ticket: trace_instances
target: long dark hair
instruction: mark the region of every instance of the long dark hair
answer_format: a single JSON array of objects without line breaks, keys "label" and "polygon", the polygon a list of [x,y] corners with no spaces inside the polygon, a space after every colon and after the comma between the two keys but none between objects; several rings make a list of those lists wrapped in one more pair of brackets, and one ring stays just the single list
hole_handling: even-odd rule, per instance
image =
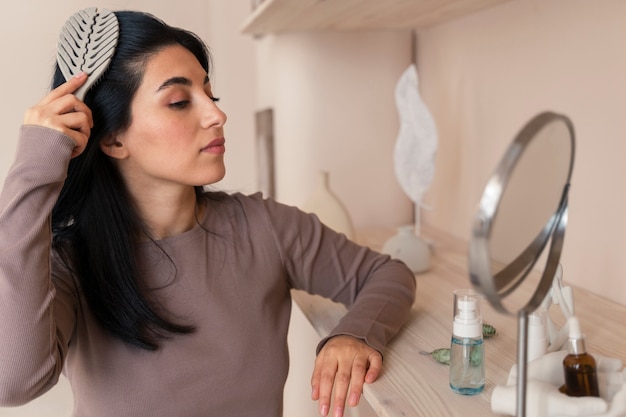
[{"label": "long dark hair", "polygon": [[[132,202],[119,172],[108,156],[101,151],[100,142],[128,127],[131,122],[131,101],[142,80],[147,60],[165,47],[180,44],[191,52],[209,74],[210,55],[204,43],[193,33],[169,25],[149,14],[131,11],[117,11],[120,32],[118,43],[112,62],[102,78],[86,95],[85,103],[92,109],[94,124],[85,152],[70,161],[67,178],[52,212],[53,246],[63,261],[75,274],[92,313],[103,327],[124,342],[147,350],[156,350],[160,342],[177,334],[185,334],[194,331],[193,326],[173,321],[167,311],[157,310],[155,303],[151,303],[143,286],[135,258],[137,241],[150,235]],[[53,80],[53,89],[65,80],[57,65]],[[197,199],[202,193],[202,187],[196,187]]]}]

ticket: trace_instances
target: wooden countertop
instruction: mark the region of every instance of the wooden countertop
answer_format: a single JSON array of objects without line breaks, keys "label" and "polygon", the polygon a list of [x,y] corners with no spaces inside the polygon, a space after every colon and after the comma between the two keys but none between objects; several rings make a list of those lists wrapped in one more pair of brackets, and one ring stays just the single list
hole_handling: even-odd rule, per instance
[{"label": "wooden countertop", "polygon": [[[449,387],[448,367],[419,352],[449,346],[452,322],[452,293],[455,288],[471,288],[467,265],[467,244],[446,234],[428,227],[423,227],[423,235],[433,243],[434,249],[430,270],[417,276],[417,297],[411,313],[410,320],[390,344],[384,355],[383,373],[377,382],[364,387],[364,397],[380,416],[389,417],[409,416],[413,417],[443,415],[454,417],[481,416],[493,415],[490,405],[491,395],[496,384],[505,384],[511,367],[516,361],[517,317],[498,313],[485,301],[482,306],[483,321],[496,327],[499,335],[485,340],[486,370],[486,388],[481,394],[474,396],[464,396],[454,393]],[[575,310],[587,339],[588,352],[621,359],[626,364],[626,327],[623,322],[626,317],[626,307],[573,286]],[[343,306],[317,296],[312,296],[302,292],[294,291],[294,299],[320,336],[325,336],[337,323],[346,310]],[[359,242],[378,250],[391,233],[374,229],[360,234]],[[517,297],[522,305],[526,298]],[[517,293],[510,297],[515,300]],[[568,281],[564,275],[564,285]]]}]

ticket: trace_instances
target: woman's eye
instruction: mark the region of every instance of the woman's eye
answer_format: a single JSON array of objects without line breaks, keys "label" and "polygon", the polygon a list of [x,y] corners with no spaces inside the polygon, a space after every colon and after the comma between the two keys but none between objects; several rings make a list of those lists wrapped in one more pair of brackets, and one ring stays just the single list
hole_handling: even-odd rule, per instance
[{"label": "woman's eye", "polygon": [[210,99],[214,102],[219,102],[220,100],[220,98],[218,97],[209,96]]},{"label": "woman's eye", "polygon": [[184,101],[180,101],[171,103],[168,105],[170,108],[178,110],[186,108],[189,103],[189,101],[187,100],[182,100]]}]

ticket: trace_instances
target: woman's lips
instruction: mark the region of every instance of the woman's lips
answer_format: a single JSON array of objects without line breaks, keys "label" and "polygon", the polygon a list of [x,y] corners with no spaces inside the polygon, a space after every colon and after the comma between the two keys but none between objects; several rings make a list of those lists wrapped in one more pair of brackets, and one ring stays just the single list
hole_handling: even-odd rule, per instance
[{"label": "woman's lips", "polygon": [[218,138],[213,140],[209,143],[209,144],[201,149],[201,152],[205,152],[217,154],[223,154],[225,151],[225,139],[223,138]]}]

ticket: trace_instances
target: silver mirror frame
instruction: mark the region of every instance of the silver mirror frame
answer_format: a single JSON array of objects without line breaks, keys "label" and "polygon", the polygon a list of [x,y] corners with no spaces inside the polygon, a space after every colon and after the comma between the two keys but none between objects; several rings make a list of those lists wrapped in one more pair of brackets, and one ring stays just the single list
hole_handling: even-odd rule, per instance
[{"label": "silver mirror frame", "polygon": [[[469,264],[470,280],[477,290],[484,294],[492,306],[501,313],[515,315],[519,311],[509,311],[501,302],[503,298],[499,286],[491,269],[491,259],[489,246],[493,222],[501,199],[515,167],[530,142],[540,130],[550,123],[560,121],[564,123],[570,135],[571,145],[571,159],[559,206],[541,232],[516,260],[521,264],[512,269],[516,271],[523,270],[522,280],[528,275],[562,222],[565,230],[567,219],[567,202],[575,152],[574,127],[567,117],[554,113],[546,112],[538,115],[528,122],[515,138],[485,188],[472,229],[472,235],[469,247]],[[553,239],[547,262],[538,287],[528,303],[519,309],[532,312],[539,306],[548,292],[558,264],[562,247],[562,239]],[[513,264],[496,275],[506,274]],[[515,285],[504,294],[509,294],[517,286]]]},{"label": "silver mirror frame", "polygon": [[[517,393],[516,416],[525,417],[526,404],[527,355],[528,316],[539,307],[549,291],[559,264],[568,217],[568,196],[575,155],[575,138],[573,124],[566,116],[550,112],[544,112],[536,116],[525,125],[515,138],[486,186],[473,224],[469,250],[469,263],[470,281],[475,288],[484,295],[493,307],[499,312],[510,315],[518,315]],[[570,139],[571,151],[569,167],[558,207],[538,235],[516,259],[496,274],[492,274],[492,260],[489,246],[493,223],[505,189],[518,162],[529,144],[541,129],[553,122],[562,122],[567,128]],[[511,311],[503,305],[502,300],[511,293],[526,279],[548,244],[550,243],[547,260],[539,282],[529,301],[516,312]],[[504,281],[506,285],[499,285],[499,281]],[[512,281],[519,275],[517,282]],[[501,290],[506,287],[506,292]]]}]

